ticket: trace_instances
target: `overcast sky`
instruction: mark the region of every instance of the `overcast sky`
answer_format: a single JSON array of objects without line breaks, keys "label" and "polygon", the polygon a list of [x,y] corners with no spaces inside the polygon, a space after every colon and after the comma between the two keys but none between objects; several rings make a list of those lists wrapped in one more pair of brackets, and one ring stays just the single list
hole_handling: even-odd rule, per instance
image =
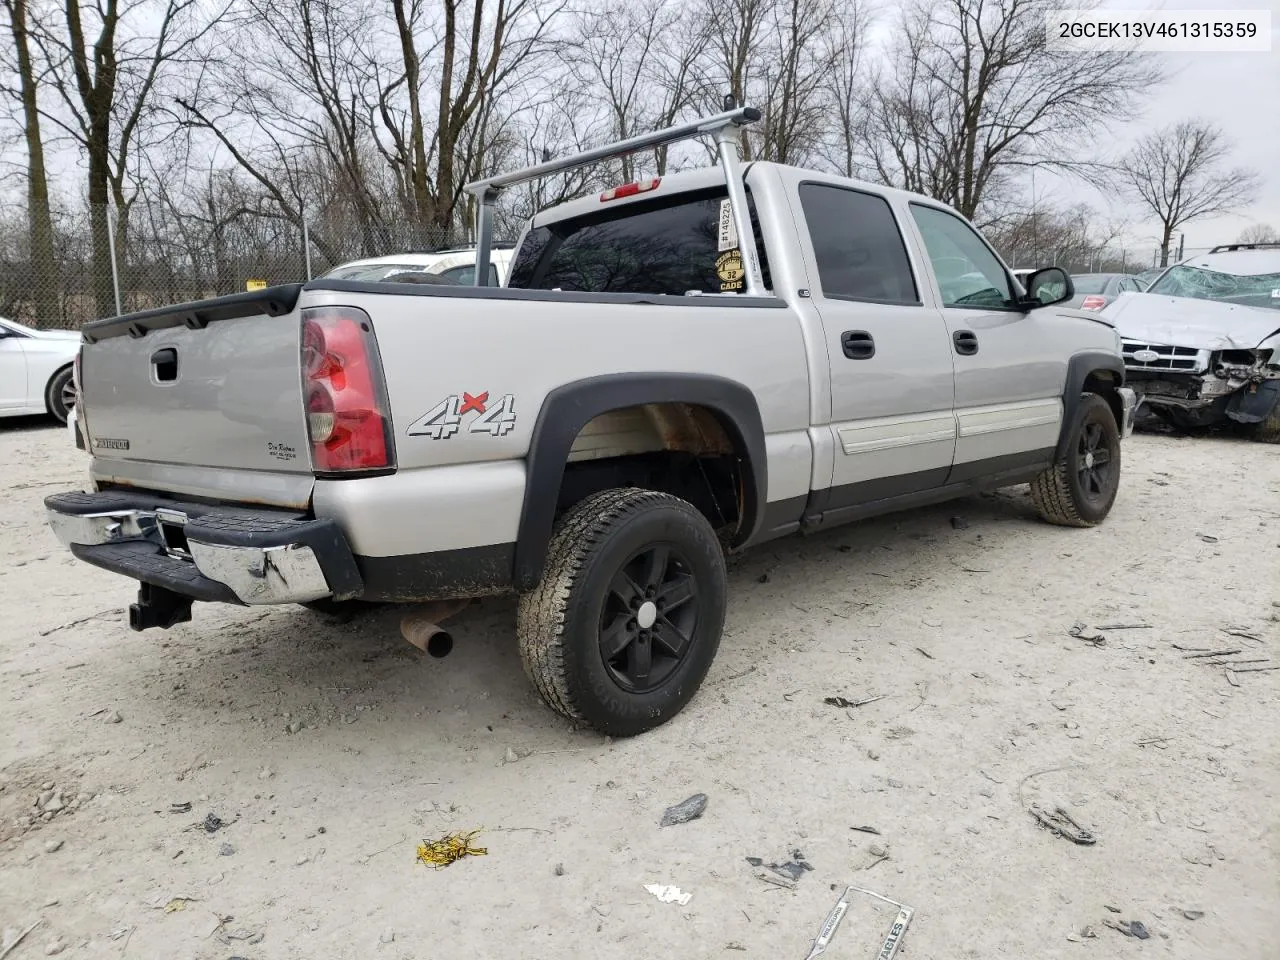
[{"label": "overcast sky", "polygon": [[[1272,44],[1271,52],[1239,53],[1148,54],[1163,57],[1176,74],[1150,97],[1141,116],[1134,123],[1118,117],[1108,130],[1081,130],[1082,137],[1092,136],[1101,148],[1121,152],[1140,136],[1157,127],[1191,117],[1204,118],[1219,123],[1233,145],[1232,164],[1254,168],[1265,180],[1256,202],[1241,215],[1193,222],[1184,229],[1187,249],[1232,241],[1251,223],[1266,223],[1280,230],[1280,58],[1280,0],[1103,0],[1101,8],[1120,10],[1271,10]],[[1083,199],[1101,210],[1108,210],[1114,201],[1077,182],[1041,183],[1038,178],[1036,193],[1064,200]],[[1131,242],[1156,247],[1158,225],[1135,209],[1126,211],[1133,222],[1126,234]],[[1062,8],[1072,8],[1072,0],[1062,0]]]}]

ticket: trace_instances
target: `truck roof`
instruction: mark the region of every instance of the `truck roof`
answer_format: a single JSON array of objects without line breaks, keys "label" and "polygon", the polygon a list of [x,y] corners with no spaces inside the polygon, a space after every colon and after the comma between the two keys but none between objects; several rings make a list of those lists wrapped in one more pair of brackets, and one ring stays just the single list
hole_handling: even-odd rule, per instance
[{"label": "truck roof", "polygon": [[1178,262],[1177,266],[1195,266],[1240,276],[1256,276],[1280,273],[1280,244],[1268,244],[1246,245],[1241,244],[1215,248],[1204,254],[1195,255]]},{"label": "truck roof", "polygon": [[[725,184],[724,172],[717,166],[709,166],[668,174],[660,177],[645,177],[637,181],[643,186],[659,180],[658,185],[628,196],[605,200],[600,193],[595,193],[548,208],[536,214],[528,224],[533,228],[590,214],[604,208],[614,209],[633,203],[647,201],[665,195],[719,187],[723,188]],[[850,187],[870,191],[887,196],[897,196],[942,207],[946,205],[927,196],[865,181],[769,161],[752,161],[743,165],[745,175],[757,167],[785,170],[804,175],[814,175],[845,184]]]}]

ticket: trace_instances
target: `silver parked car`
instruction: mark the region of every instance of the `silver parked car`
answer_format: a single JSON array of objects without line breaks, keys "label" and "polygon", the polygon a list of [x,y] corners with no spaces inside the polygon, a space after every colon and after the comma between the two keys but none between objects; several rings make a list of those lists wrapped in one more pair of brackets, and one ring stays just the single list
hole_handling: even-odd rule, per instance
[{"label": "silver parked car", "polygon": [[1072,274],[1074,295],[1065,305],[1085,310],[1103,310],[1123,292],[1142,292],[1146,287],[1137,276],[1119,273]]}]

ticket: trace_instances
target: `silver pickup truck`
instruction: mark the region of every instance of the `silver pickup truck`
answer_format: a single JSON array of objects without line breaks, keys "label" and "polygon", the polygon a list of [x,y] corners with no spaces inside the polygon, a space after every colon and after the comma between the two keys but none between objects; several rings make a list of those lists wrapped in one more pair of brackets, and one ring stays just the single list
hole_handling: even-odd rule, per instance
[{"label": "silver pickup truck", "polygon": [[[47,497],[50,525],[78,558],[141,583],[129,620],[136,630],[189,621],[192,601],[324,605],[349,600],[414,602],[518,593],[517,641],[528,675],[549,707],[609,735],[631,736],[670,720],[694,696],[718,649],[727,603],[725,554],[774,538],[1025,482],[1046,521],[1080,528],[1102,522],[1113,505],[1133,409],[1115,329],[1094,315],[1053,307],[1073,293],[1064,271],[1049,267],[1020,284],[973,226],[940,202],[807,169],[738,159],[739,130],[759,113],[743,108],[470,186],[479,208],[476,286],[318,280],[98,321],[85,327],[77,370],[78,422],[91,458],[91,489]],[[626,185],[541,212],[525,227],[504,288],[485,287],[493,204],[504,187],[598,159],[701,135],[716,139],[720,165]]]}]

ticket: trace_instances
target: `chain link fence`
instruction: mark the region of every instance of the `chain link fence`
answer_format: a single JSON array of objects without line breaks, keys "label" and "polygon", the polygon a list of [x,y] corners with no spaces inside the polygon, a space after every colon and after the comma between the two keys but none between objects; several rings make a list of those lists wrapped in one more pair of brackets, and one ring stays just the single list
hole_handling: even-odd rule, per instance
[{"label": "chain link fence", "polygon": [[[243,211],[234,216],[177,215],[170,207],[137,201],[121,216],[112,208],[56,214],[53,221],[53,257],[32,257],[25,211],[0,213],[0,315],[34,327],[75,329],[96,318],[154,308],[317,277],[350,260],[467,245],[469,239],[429,225],[364,216],[345,207],[324,210],[303,221]],[[1088,250],[1001,250],[1013,268],[1059,266],[1074,274],[1098,272],[1139,273],[1159,266],[1159,249],[1111,247]],[[1184,258],[1207,252],[1209,247],[1182,248]],[[1170,251],[1170,262],[1177,262],[1177,249]]]},{"label": "chain link fence", "polygon": [[350,260],[415,251],[437,250],[467,242],[442,229],[407,222],[377,223],[342,210],[322,212],[302,222],[281,217],[250,214],[218,219],[176,215],[167,208],[134,203],[123,217],[113,208],[54,215],[52,257],[33,257],[25,215],[0,215],[0,315],[32,327],[75,329],[94,319],[244,291],[258,287],[307,280]]},{"label": "chain link fence", "polygon": [[1150,268],[1150,259],[1144,250],[1121,248],[1105,248],[1093,250],[1025,249],[1001,250],[1002,255],[1013,269],[1057,266],[1074,275],[1094,273],[1129,273],[1136,274]]}]

